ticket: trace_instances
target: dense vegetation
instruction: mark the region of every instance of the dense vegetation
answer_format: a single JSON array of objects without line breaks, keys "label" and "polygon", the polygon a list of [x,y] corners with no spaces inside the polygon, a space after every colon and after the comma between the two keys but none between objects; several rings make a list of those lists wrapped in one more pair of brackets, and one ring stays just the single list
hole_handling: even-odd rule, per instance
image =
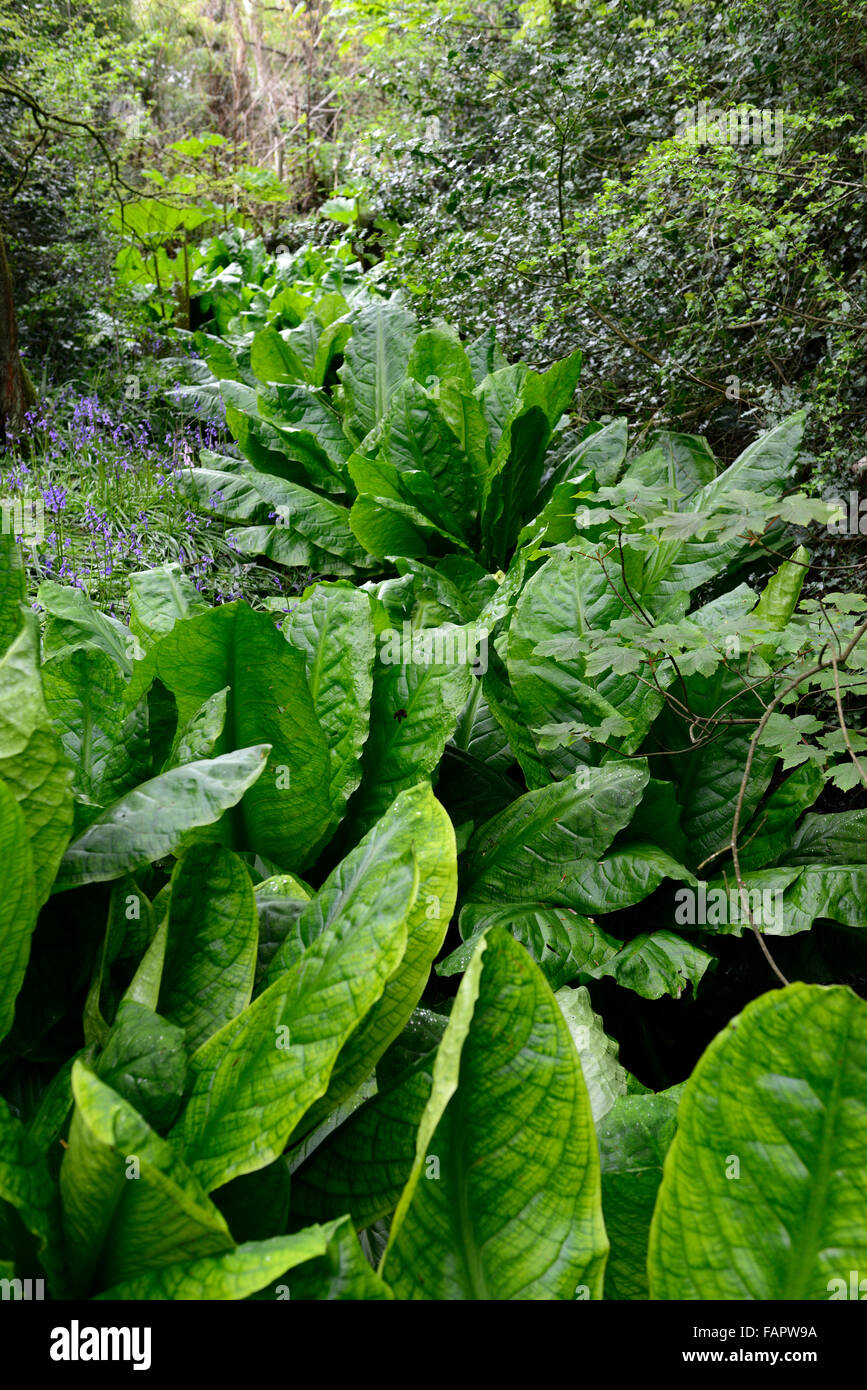
[{"label": "dense vegetation", "polygon": [[[0,1278],[44,1280],[52,1299],[819,1300],[851,1297],[867,1264],[867,791],[864,437],[864,28],[845,0],[727,7],[547,4],[281,6],[74,0],[66,15],[0,0],[0,293],[6,332],[0,355],[0,853]],[[772,114],[771,141],[684,140],[682,112],[699,102]]]}]

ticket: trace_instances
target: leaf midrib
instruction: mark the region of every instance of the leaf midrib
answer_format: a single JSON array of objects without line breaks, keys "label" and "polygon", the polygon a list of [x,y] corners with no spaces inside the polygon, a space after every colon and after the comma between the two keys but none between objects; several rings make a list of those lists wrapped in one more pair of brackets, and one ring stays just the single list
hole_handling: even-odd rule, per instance
[{"label": "leaf midrib", "polygon": [[789,1262],[787,1277],[780,1298],[789,1301],[807,1298],[819,1246],[821,1216],[826,1204],[837,1125],[837,1114],[849,1043],[850,1030],[848,1026],[842,1036],[838,1054],[834,1059],[833,1081],[830,1096],[824,1108],[823,1132],[816,1165],[810,1173],[809,1198],[804,1216],[797,1224],[798,1237],[795,1242],[796,1257]]}]

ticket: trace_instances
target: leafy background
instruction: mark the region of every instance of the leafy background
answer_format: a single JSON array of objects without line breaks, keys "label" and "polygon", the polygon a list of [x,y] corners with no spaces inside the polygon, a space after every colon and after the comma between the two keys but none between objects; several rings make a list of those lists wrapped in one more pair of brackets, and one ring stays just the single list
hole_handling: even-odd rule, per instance
[{"label": "leafy background", "polygon": [[[863,30],[851,3],[687,8],[560,4],[280,7],[82,3],[61,20],[37,5],[0,3],[0,233],[3,306],[21,341],[5,343],[0,538],[0,836],[8,885],[0,910],[0,1259],[2,1278],[45,1277],[53,1299],[828,1299],[864,1261],[865,807],[863,539],[840,531],[835,499],[858,487],[863,464]],[[677,111],[698,101],[781,110],[784,148],[684,145],[673,137]]]}]

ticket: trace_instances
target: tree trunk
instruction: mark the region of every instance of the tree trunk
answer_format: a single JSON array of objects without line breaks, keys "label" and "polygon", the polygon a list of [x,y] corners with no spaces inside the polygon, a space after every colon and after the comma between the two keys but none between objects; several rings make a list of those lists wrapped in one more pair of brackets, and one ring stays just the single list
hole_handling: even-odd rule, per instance
[{"label": "tree trunk", "polygon": [[35,394],[32,383],[21,363],[18,348],[17,324],[11,274],[6,255],[2,232],[0,232],[0,443],[6,444],[10,434],[19,432],[24,422],[24,414],[28,406],[35,404]]}]

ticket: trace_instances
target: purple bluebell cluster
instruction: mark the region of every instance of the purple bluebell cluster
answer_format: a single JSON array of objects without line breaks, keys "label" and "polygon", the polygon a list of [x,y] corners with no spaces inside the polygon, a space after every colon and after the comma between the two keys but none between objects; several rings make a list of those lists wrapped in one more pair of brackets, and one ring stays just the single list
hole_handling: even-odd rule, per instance
[{"label": "purple bluebell cluster", "polygon": [[185,482],[203,448],[239,456],[223,425],[204,418],[200,411],[166,418],[165,394],[145,384],[133,399],[117,398],[106,404],[96,392],[83,392],[68,384],[53,390],[39,406],[27,413],[23,429],[0,454],[0,497],[18,496],[24,504],[43,508],[43,535],[19,537],[32,583],[50,579],[81,588],[108,609],[126,602],[125,576],[132,571],[177,560],[201,593],[214,603],[260,597],[269,590],[284,595],[283,579],[271,568],[243,558],[238,543],[219,520],[193,510]]},{"label": "purple bluebell cluster", "polygon": [[212,554],[199,555],[196,537],[214,521],[190,511],[182,484],[183,474],[195,466],[198,449],[224,447],[221,430],[215,423],[191,420],[166,431],[160,443],[150,421],[141,414],[143,405],[158,417],[158,403],[149,385],[135,402],[119,400],[106,405],[95,392],[83,393],[68,383],[52,392],[37,408],[27,412],[19,436],[9,438],[0,460],[0,496],[41,499],[46,520],[45,533],[37,542],[26,535],[19,537],[33,579],[49,578],[83,588],[96,597],[111,598],[106,587],[112,576],[175,558],[188,565],[195,584],[203,591],[217,566]]}]

